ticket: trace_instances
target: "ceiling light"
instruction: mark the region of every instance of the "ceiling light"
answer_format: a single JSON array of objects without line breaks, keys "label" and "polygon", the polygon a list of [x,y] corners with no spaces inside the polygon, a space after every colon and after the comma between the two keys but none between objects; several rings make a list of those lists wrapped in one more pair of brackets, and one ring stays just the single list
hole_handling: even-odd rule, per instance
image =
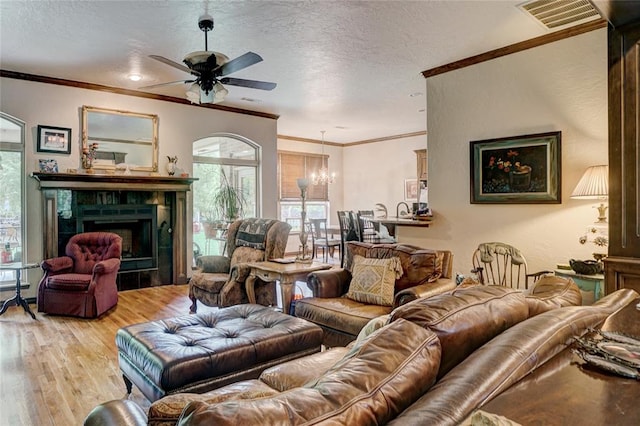
[{"label": "ceiling light", "polygon": [[186,94],[187,99],[192,103],[196,104],[200,104],[200,88],[197,84],[193,83],[187,91]]},{"label": "ceiling light", "polygon": [[219,82],[216,82],[216,83],[213,88],[214,95],[213,99],[213,103],[219,103],[225,100],[225,98],[228,94],[229,93],[227,89]]},{"label": "ceiling light", "polygon": [[328,169],[328,163],[326,168],[324,164],[325,159],[324,152],[324,138],[325,130],[321,131],[322,137],[322,153],[321,158],[322,166],[318,172],[319,173],[312,173],[311,177],[313,185],[325,185],[329,184],[334,183],[335,179],[335,173],[330,173]]},{"label": "ceiling light", "polygon": [[128,79],[135,82],[142,80],[142,76],[138,74],[130,74],[129,76],[128,74]]}]

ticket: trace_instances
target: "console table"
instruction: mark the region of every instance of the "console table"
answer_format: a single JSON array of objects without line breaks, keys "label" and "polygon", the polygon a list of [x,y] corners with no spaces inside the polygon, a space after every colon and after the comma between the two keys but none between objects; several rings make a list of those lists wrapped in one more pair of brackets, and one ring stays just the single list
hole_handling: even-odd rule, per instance
[{"label": "console table", "polygon": [[316,271],[330,269],[332,265],[318,262],[306,263],[300,263],[296,262],[288,263],[280,263],[268,261],[261,262],[249,263],[248,265],[251,269],[250,273],[245,282],[245,287],[248,297],[250,303],[256,303],[254,286],[257,277],[266,282],[279,281],[280,285],[283,307],[283,313],[289,314],[292,297],[292,292],[295,282],[299,280],[306,280],[308,274]]},{"label": "console table", "polygon": [[30,309],[28,303],[21,295],[21,280],[20,282],[21,271],[25,269],[31,269],[40,267],[38,263],[32,263],[14,262],[10,263],[0,263],[0,270],[11,270],[15,271],[16,277],[16,294],[11,298],[6,300],[0,310],[0,315],[2,315],[10,305],[22,306],[25,311],[30,314],[33,319],[36,319],[35,314]]}]

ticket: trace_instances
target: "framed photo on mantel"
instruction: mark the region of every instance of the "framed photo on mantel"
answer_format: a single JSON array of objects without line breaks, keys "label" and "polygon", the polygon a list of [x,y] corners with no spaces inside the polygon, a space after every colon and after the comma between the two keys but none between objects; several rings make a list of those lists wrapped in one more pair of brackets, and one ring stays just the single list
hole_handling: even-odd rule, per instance
[{"label": "framed photo on mantel", "polygon": [[71,150],[71,146],[70,142],[71,136],[71,129],[58,127],[38,125],[37,130],[38,134],[37,145],[37,152],[42,152],[66,154],[70,154]]},{"label": "framed photo on mantel", "polygon": [[470,203],[503,204],[561,203],[561,131],[477,141],[470,141]]}]

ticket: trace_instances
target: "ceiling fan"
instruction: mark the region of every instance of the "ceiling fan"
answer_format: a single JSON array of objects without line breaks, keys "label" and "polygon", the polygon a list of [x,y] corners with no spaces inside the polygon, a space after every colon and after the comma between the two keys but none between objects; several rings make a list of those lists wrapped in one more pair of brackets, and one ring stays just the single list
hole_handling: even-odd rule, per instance
[{"label": "ceiling fan", "polygon": [[205,33],[205,51],[198,51],[187,54],[183,61],[185,65],[176,62],[159,55],[150,55],[151,58],[183,71],[190,73],[195,78],[146,86],[140,89],[148,89],[176,84],[192,84],[185,96],[193,103],[218,103],[223,101],[228,91],[222,84],[264,90],[272,90],[276,87],[276,83],[228,77],[226,76],[262,61],[262,57],[253,52],[248,52],[232,60],[222,53],[212,51],[208,51],[208,42],[207,33],[213,29],[214,25],[213,19],[210,15],[206,14],[200,17],[198,23],[199,28]]}]

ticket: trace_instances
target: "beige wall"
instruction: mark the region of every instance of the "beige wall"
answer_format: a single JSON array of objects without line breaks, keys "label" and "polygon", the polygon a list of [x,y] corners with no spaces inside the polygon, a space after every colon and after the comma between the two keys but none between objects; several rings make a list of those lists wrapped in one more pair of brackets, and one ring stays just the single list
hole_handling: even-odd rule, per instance
[{"label": "beige wall", "polygon": [[[60,171],[80,167],[81,109],[83,105],[156,114],[159,116],[159,172],[165,176],[166,156],[178,155],[178,166],[191,174],[192,168],[192,153],[191,142],[218,132],[238,134],[256,142],[262,147],[262,211],[264,216],[275,217],[277,212],[276,165],[276,137],[277,121],[272,119],[141,98],[83,89],[3,78],[1,78],[0,110],[26,122],[26,173],[38,170],[38,158],[53,158],[57,160]],[[26,228],[28,250],[24,259],[30,261],[42,260],[42,224],[40,192],[34,179],[27,178],[26,198],[27,208]],[[70,155],[65,155],[36,152],[37,125],[46,125],[72,128],[72,149]],[[33,270],[27,278],[33,284],[38,282],[39,274]],[[25,292],[26,297],[35,297],[35,285]],[[186,247],[191,247],[191,235]]]},{"label": "beige wall", "polygon": [[[436,214],[433,227],[412,234],[410,241],[426,247],[452,250],[454,254],[454,271],[466,273],[471,269],[471,255],[478,243],[485,241],[502,241],[519,247],[527,258],[531,270],[552,269],[558,263],[568,263],[570,258],[589,258],[594,249],[578,244],[578,238],[596,217],[595,201],[572,200],[570,195],[587,166],[607,163],[607,31],[603,29],[430,78],[427,82],[428,145],[429,149],[429,202]],[[514,205],[472,205],[469,201],[469,141],[536,133],[562,130],[562,204]]]},{"label": "beige wall", "polygon": [[427,148],[427,135],[422,135],[346,147],[344,151],[344,176],[345,190],[344,209],[349,210],[372,210],[377,203],[383,203],[387,207],[389,216],[395,216],[397,203],[404,201],[404,179],[417,179],[417,160],[414,150]]}]

